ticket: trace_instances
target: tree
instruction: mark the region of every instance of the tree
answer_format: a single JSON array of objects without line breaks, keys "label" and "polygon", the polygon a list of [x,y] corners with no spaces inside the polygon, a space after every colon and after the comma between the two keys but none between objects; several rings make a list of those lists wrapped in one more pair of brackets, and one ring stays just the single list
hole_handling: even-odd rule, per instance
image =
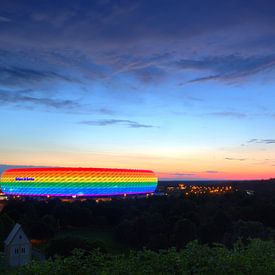
[{"label": "tree", "polygon": [[175,225],[172,236],[172,243],[178,248],[182,248],[189,242],[197,238],[197,229],[195,224],[189,220],[187,219],[180,219]]},{"label": "tree", "polygon": [[46,240],[51,238],[54,236],[55,230],[53,226],[49,223],[43,222],[44,221],[40,221],[33,223],[30,228],[30,237],[34,239],[42,240]]},{"label": "tree", "polygon": [[2,214],[0,217],[0,250],[3,250],[4,246],[4,242],[10,232],[13,228],[15,224],[15,222],[6,214]]},{"label": "tree", "polygon": [[240,239],[245,242],[250,238],[257,238],[266,239],[268,236],[268,231],[264,226],[262,223],[253,221],[244,221],[240,220],[234,224],[233,228],[232,241],[233,243]]},{"label": "tree", "polygon": [[46,249],[46,253],[48,257],[51,256],[51,257],[55,255],[63,256],[67,256],[71,255],[72,251],[77,248],[77,249],[81,249],[85,251],[90,251],[94,249],[98,249],[102,252],[106,252],[106,249],[104,243],[100,242],[101,241],[90,242],[85,239],[76,237],[67,236],[65,237],[58,238],[51,240]]}]

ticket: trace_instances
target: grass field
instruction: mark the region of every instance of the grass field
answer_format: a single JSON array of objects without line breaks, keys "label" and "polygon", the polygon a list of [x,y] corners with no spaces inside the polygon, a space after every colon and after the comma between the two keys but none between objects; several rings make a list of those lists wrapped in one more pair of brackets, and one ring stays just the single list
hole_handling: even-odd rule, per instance
[{"label": "grass field", "polygon": [[71,229],[66,229],[57,234],[56,238],[69,236],[70,237],[77,237],[83,239],[85,239],[90,242],[100,241],[100,242],[104,243],[105,246],[108,252],[117,253],[121,253],[130,250],[130,248],[125,245],[118,243],[115,239],[113,230],[109,229],[105,229],[101,230],[97,229],[81,228],[69,228]]}]

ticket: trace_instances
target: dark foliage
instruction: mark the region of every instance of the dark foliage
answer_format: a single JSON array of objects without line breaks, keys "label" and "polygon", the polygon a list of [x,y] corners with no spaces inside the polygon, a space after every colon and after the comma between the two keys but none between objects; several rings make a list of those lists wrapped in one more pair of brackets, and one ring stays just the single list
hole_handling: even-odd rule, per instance
[{"label": "dark foliage", "polygon": [[92,243],[84,239],[79,238],[75,237],[62,237],[64,238],[59,238],[51,240],[47,246],[46,249],[46,253],[48,257],[52,257],[56,255],[65,256],[69,256],[75,248],[84,250],[85,251],[90,251],[95,249],[99,249],[102,252],[106,252],[106,250],[103,243],[99,241],[92,242]]},{"label": "dark foliage", "polygon": [[[47,201],[27,200],[23,201],[17,200],[9,201],[1,214],[0,223],[0,237],[3,239],[11,224],[6,221],[5,226],[1,225],[5,219],[21,223],[28,236],[33,239],[51,239],[64,229],[72,227],[88,228],[98,230],[107,228],[115,230],[115,237],[117,241],[135,249],[139,249],[145,247],[152,250],[167,249],[173,246],[179,249],[183,248],[188,242],[196,239],[203,244],[223,243],[230,248],[239,239],[246,243],[250,238],[259,238],[265,240],[274,239],[275,233],[275,199],[274,192],[261,192],[249,197],[245,192],[240,191],[216,196],[209,195],[191,196],[187,197],[182,195],[131,199],[114,199],[110,201],[96,203],[94,200],[63,202],[57,199],[51,199]],[[84,248],[80,244],[76,247]]]},{"label": "dark foliage", "polygon": [[68,257],[63,258],[58,257],[53,260],[48,260],[42,263],[38,262],[33,262],[32,264],[10,272],[9,274],[31,275],[34,274],[61,274],[139,274],[256,274],[274,274],[275,270],[275,244],[271,241],[267,241],[253,240],[245,246],[240,242],[234,245],[233,249],[229,249],[222,245],[217,245],[210,246],[198,244],[196,241],[187,244],[185,248],[178,252],[174,249],[164,250],[158,253],[147,250],[132,252],[127,255],[118,255],[102,253],[98,250],[93,250],[90,254],[84,251],[76,250]]}]

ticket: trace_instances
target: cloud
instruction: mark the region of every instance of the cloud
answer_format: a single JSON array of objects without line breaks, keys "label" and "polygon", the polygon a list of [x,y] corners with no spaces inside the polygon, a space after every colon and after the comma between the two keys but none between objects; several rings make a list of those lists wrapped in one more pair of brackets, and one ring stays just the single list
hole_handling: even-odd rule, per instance
[{"label": "cloud", "polygon": [[68,112],[73,113],[82,113],[87,114],[93,113],[105,115],[113,115],[116,113],[113,110],[105,107],[98,108],[94,108],[90,105],[81,103],[79,99],[70,99],[51,97],[50,96],[46,97],[44,92],[37,92],[30,89],[9,91],[0,89],[0,102],[1,106],[15,106],[18,108],[31,110],[35,109],[39,107],[44,107],[46,111],[49,109]]},{"label": "cloud", "polygon": [[143,124],[133,121],[129,120],[111,119],[100,119],[102,120],[86,121],[80,121],[79,124],[82,124],[94,126],[101,126],[118,125],[122,125],[131,128],[152,128],[156,127],[152,125]]},{"label": "cloud", "polygon": [[[2,46],[1,48],[9,49],[13,54],[25,56],[27,50],[31,51],[25,60],[32,62],[36,60],[42,60],[41,65],[33,68],[41,68],[41,71],[30,68],[22,68],[16,63],[12,66],[7,62],[8,67],[0,67],[0,79],[2,83],[18,83],[55,79],[67,81],[73,81],[65,72],[74,69],[81,75],[93,80],[98,80],[106,85],[107,79],[116,82],[115,76],[119,75],[135,77],[144,84],[151,83],[157,83],[185,70],[191,70],[199,73],[191,78],[189,73],[187,83],[198,82],[210,80],[236,80],[274,66],[275,55],[270,54],[249,56],[246,48],[243,55],[239,54],[229,54],[236,51],[232,49],[223,51],[207,50],[207,58],[202,50],[207,42],[204,34],[214,38],[210,45],[217,39],[215,35],[218,30],[227,31],[231,27],[237,26],[245,18],[246,22],[252,26],[256,22],[263,24],[263,19],[273,19],[274,5],[270,3],[263,8],[259,3],[254,3],[248,6],[235,1],[229,5],[218,1],[211,1],[207,3],[201,0],[196,5],[190,1],[176,1],[172,6],[165,2],[147,1],[142,0],[134,3],[130,1],[109,1],[109,5],[103,5],[98,1],[92,1],[82,4],[69,0],[63,6],[63,2],[52,5],[50,0],[43,7],[39,4],[34,2],[30,4],[17,1],[10,4],[8,0],[2,0],[1,5],[2,9],[12,15],[12,20],[18,24],[9,24],[5,30],[0,30],[1,39],[13,47]],[[192,56],[200,56],[193,59],[189,59],[190,47]],[[48,62],[58,66],[47,68]],[[20,45],[21,50],[17,51],[16,45]],[[196,41],[187,41],[190,37]],[[203,7],[198,10],[198,6]]]},{"label": "cloud", "polygon": [[3,22],[11,22],[12,20],[6,17],[2,16],[0,16],[0,23]]},{"label": "cloud", "polygon": [[115,53],[113,54],[109,54],[107,60],[105,56],[105,60],[114,71],[112,74],[112,76],[120,74],[129,74],[135,77],[139,80],[145,83],[154,82],[164,79],[167,74],[167,67],[165,63],[174,56],[169,52],[162,52],[164,53],[150,54],[147,53],[135,55],[127,54],[119,54]]},{"label": "cloud", "polygon": [[188,83],[194,83],[203,82],[211,80],[220,80],[221,78],[221,76],[219,75],[209,75],[211,76],[201,77],[189,80],[189,81],[186,82]]},{"label": "cloud", "polygon": [[[27,3],[18,0],[14,1],[2,0],[1,5],[1,15],[9,15],[13,22],[0,29],[1,44],[0,49],[7,51],[6,56],[0,52],[0,82],[5,87],[38,88],[53,90],[62,89],[60,81],[72,82],[83,81],[82,85],[71,89],[72,94],[81,93],[84,85],[90,88],[97,85],[107,90],[106,94],[127,93],[127,99],[132,100],[137,99],[137,94],[147,90],[134,81],[145,85],[149,83],[156,84],[168,80],[166,90],[173,92],[173,81],[199,82],[210,80],[235,80],[274,67],[275,55],[267,51],[253,51],[247,46],[231,48],[231,43],[239,43],[238,35],[245,36],[241,24],[244,19],[249,29],[260,35],[254,24],[261,24],[263,31],[274,26],[273,16],[275,6],[270,2],[264,6],[256,0],[248,6],[235,0],[229,4],[216,1],[207,2],[200,0],[195,3],[191,1],[176,1],[171,5],[162,1],[126,1],[108,1],[108,5],[103,5],[98,1],[89,1],[81,4],[71,0],[58,2],[49,1],[42,7],[38,2]],[[211,115],[241,118],[244,115],[221,112]],[[158,90],[154,87],[149,92],[155,93],[158,98],[163,89]],[[88,88],[83,97],[91,98],[94,94]],[[134,85],[140,88],[131,93],[129,87]],[[220,40],[225,34],[230,38],[230,42]],[[236,34],[231,31],[234,26],[241,29]],[[68,90],[62,90],[67,96]],[[47,98],[46,92],[41,98]],[[57,85],[46,85],[50,82]],[[226,34],[232,33],[234,37]]]},{"label": "cloud", "polygon": [[98,111],[99,113],[107,115],[114,115],[115,113],[116,112],[108,108],[99,108]]},{"label": "cloud", "polygon": [[191,181],[196,180],[200,181],[205,180],[211,180],[211,178],[203,177],[199,174],[201,173],[179,173],[172,173],[166,172],[168,173],[162,172],[156,172],[157,176],[158,176],[159,180],[178,180],[176,181],[182,180],[186,180]]},{"label": "cloud", "polygon": [[205,171],[205,173],[216,174],[214,173],[219,173],[219,171],[213,170],[209,170]]},{"label": "cloud", "polygon": [[270,144],[275,144],[275,139],[251,139],[246,142],[251,143],[255,143]]},{"label": "cloud", "polygon": [[0,79],[1,85],[13,86],[22,85],[22,84],[30,86],[31,83],[36,82],[46,81],[53,80],[59,80],[71,82],[76,80],[72,78],[53,71],[40,70],[30,69],[32,68],[15,67],[9,66],[11,67],[2,67],[4,66],[0,67]]},{"label": "cloud", "polygon": [[257,139],[251,139],[246,142],[248,143],[252,143],[257,141]]},{"label": "cloud", "polygon": [[180,60],[175,63],[176,67],[182,70],[191,70],[204,73],[205,74],[210,73],[210,74],[192,79],[186,82],[189,83],[201,82],[205,81],[214,80],[233,81],[238,80],[268,69],[273,69],[275,65],[275,54],[269,55],[256,55],[250,56],[228,55],[206,57],[197,60],[185,59]]},{"label": "cloud", "polygon": [[0,103],[2,104],[13,105],[18,105],[21,107],[33,107],[38,105],[52,108],[57,109],[75,109],[80,107],[80,105],[76,102],[71,100],[47,98],[45,97],[39,97],[33,96],[30,90],[10,91],[0,90]]},{"label": "cloud", "polygon": [[225,111],[223,112],[216,112],[208,113],[208,115],[222,117],[229,117],[238,118],[242,118],[246,117],[246,114],[238,112]]},{"label": "cloud", "polygon": [[129,70],[126,72],[132,74],[137,77],[137,79],[143,82],[144,83],[159,83],[159,81],[163,80],[166,75],[166,74],[165,70],[160,68],[156,66],[147,66],[147,67],[135,69],[133,70]]},{"label": "cloud", "polygon": [[[249,6],[241,1],[234,0],[229,3],[224,3],[217,0],[205,1],[201,0],[195,1],[173,1],[172,4],[166,1],[150,1],[146,0],[132,1],[127,0],[117,1],[108,1],[108,5],[102,5],[100,1],[89,1],[84,3],[80,3],[70,0],[65,1],[48,1],[44,5],[34,2],[29,3],[24,1],[13,1],[12,5],[9,0],[1,0],[1,10],[11,12],[15,18],[24,18],[24,27],[27,31],[31,30],[35,38],[44,39],[48,39],[49,32],[54,30],[55,38],[58,38],[59,30],[66,30],[62,33],[61,38],[67,37],[73,38],[77,41],[88,41],[86,42],[101,40],[113,41],[115,45],[120,41],[126,44],[153,38],[161,38],[166,40],[181,37],[184,41],[188,38],[207,33],[211,33],[234,26],[239,28],[244,21],[248,24],[270,24],[272,29],[274,22],[273,18],[275,6],[273,2],[268,0],[263,1],[252,1]],[[39,29],[46,29],[46,37],[40,36]]]},{"label": "cloud", "polygon": [[234,161],[244,161],[247,159],[243,158],[235,158],[227,157],[224,159]]},{"label": "cloud", "polygon": [[168,173],[171,175],[179,177],[184,176],[194,176],[197,174],[195,173]]},{"label": "cloud", "polygon": [[180,172],[176,173],[172,173],[166,172],[168,173],[162,172],[157,172],[157,176],[161,179],[162,179],[166,180],[165,179],[169,180],[169,179],[173,180],[174,179],[178,180],[186,178],[187,179],[194,180],[192,179],[197,179],[198,175],[195,173],[182,173]]}]

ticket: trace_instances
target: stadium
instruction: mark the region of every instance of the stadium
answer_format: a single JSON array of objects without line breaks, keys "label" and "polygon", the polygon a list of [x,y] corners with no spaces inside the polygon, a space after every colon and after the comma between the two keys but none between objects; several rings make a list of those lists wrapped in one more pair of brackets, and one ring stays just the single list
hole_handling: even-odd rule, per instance
[{"label": "stadium", "polygon": [[2,173],[0,185],[4,195],[20,196],[75,197],[94,197],[107,196],[149,194],[154,192],[156,188],[158,180],[153,171],[149,170],[123,169],[101,168],[21,168],[17,169],[8,169]]}]

